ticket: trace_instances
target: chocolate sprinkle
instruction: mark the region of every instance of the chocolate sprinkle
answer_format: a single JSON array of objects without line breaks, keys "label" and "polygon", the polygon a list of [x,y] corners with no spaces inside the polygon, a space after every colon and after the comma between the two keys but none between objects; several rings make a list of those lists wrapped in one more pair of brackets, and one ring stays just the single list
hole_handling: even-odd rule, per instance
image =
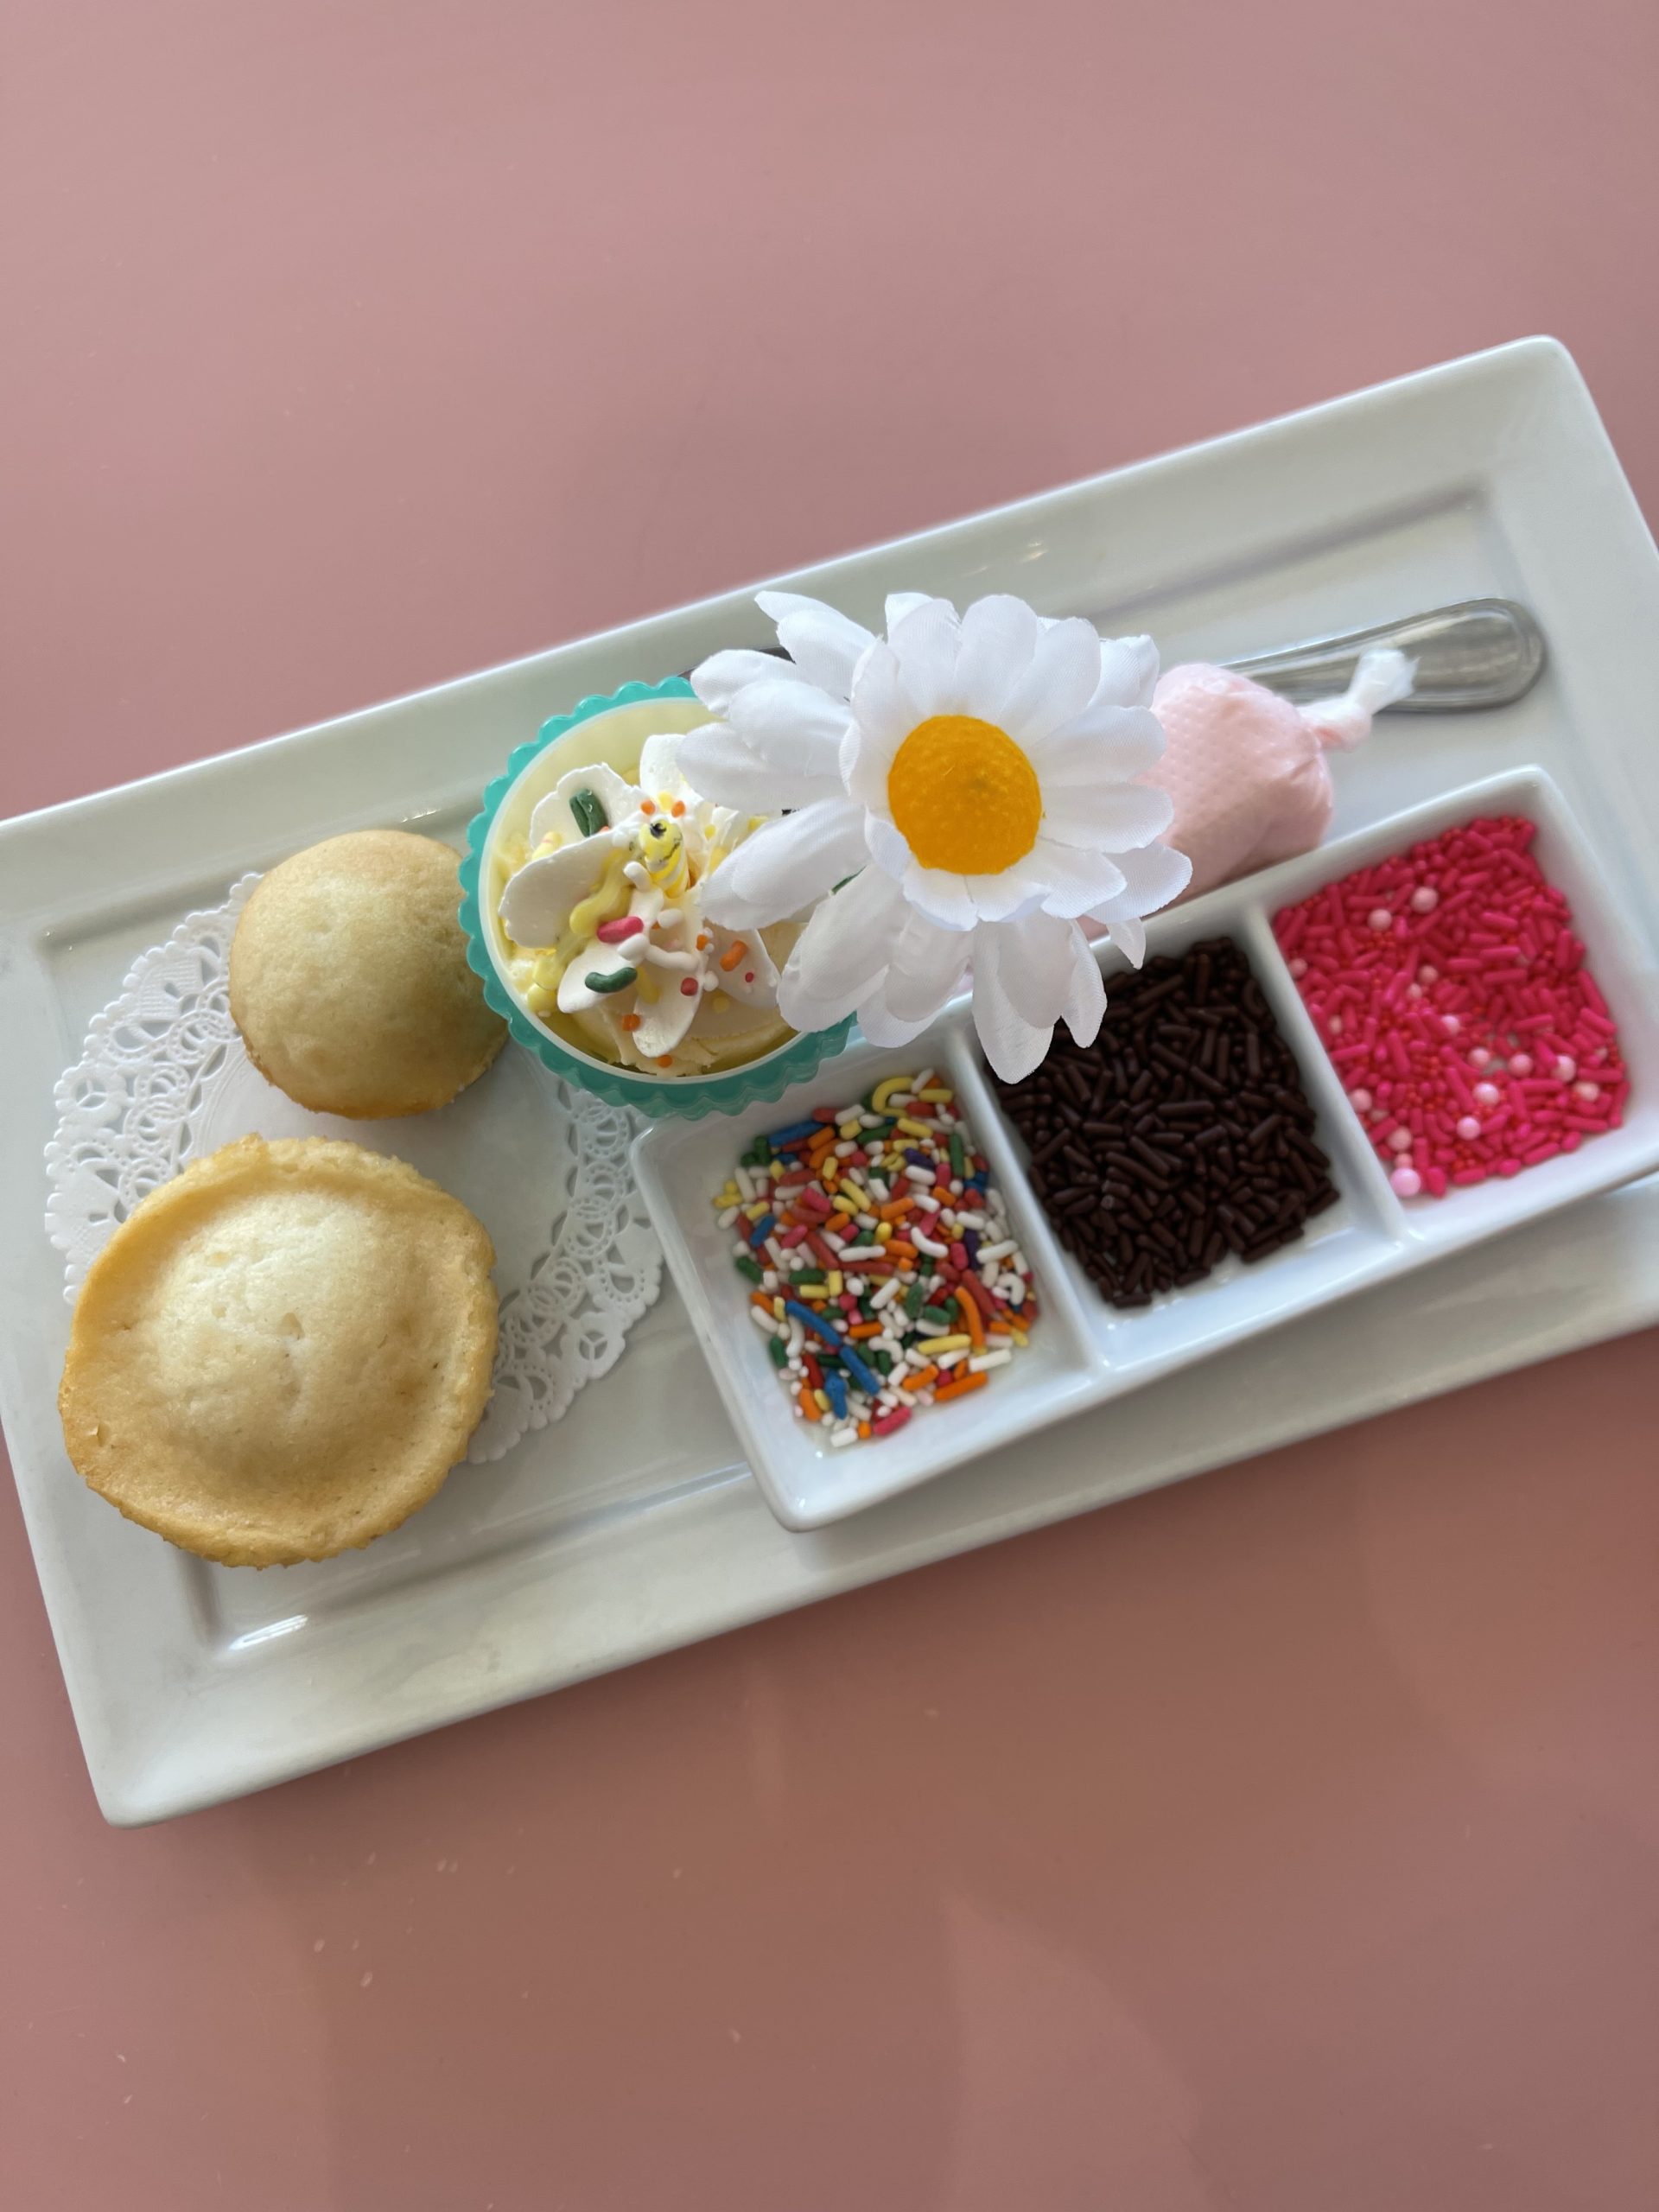
[{"label": "chocolate sprinkle", "polygon": [[1297,1066],[1241,948],[1219,938],[1195,944],[1183,957],[1154,958],[1137,975],[1114,981],[1099,1037],[1081,1050],[1060,1030],[1045,1062],[1023,1083],[995,1085],[1031,1155],[1030,1179],[1059,1237],[1114,1306],[1132,1309],[1208,1275],[1228,1250],[1250,1263],[1301,1237],[1306,1222],[1338,1200]]}]

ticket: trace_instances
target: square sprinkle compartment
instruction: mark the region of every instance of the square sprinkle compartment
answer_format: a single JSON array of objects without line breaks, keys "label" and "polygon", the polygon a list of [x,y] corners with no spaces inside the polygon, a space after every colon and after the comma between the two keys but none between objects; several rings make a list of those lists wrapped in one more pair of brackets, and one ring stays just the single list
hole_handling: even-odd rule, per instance
[{"label": "square sprinkle compartment", "polygon": [[[1115,1309],[1058,1238],[1027,1175],[1028,1157],[986,1074],[965,997],[955,1001],[930,1031],[901,1052],[861,1045],[778,1103],[717,1123],[658,1123],[635,1142],[634,1165],[697,1338],[769,1505],[788,1529],[813,1529],[898,1495],[995,1448],[1356,1292],[1659,1166],[1659,1006],[1642,944],[1560,791],[1542,769],[1527,768],[1458,790],[1156,918],[1148,925],[1148,958],[1224,937],[1241,946],[1298,1066],[1339,1200],[1307,1223],[1301,1237],[1249,1263],[1227,1256],[1205,1280],[1160,1295],[1146,1309]],[[1426,1205],[1396,1198],[1319,1038],[1273,936],[1273,915],[1310,892],[1480,815],[1522,815],[1537,824],[1536,854],[1546,874],[1566,895],[1620,1035],[1632,1082],[1624,1125],[1556,1159]],[[758,1332],[744,1324],[749,1287],[732,1265],[730,1232],[717,1228],[712,1198],[750,1139],[927,1063],[945,1071],[1033,1268],[1043,1310],[1027,1348],[969,1401],[924,1408],[897,1434],[833,1452],[825,1432],[796,1419]],[[1096,950],[1109,990],[1124,963],[1104,943]]]}]

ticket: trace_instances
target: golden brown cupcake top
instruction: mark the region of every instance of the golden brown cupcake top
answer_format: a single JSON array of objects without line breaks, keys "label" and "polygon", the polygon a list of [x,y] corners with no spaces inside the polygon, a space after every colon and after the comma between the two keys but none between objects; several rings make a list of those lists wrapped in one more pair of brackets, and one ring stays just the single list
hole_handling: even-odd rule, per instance
[{"label": "golden brown cupcake top", "polygon": [[498,1322],[490,1237],[467,1209],[404,1162],[332,1140],[245,1138],[195,1163],[147,1198],[116,1231],[90,1269],[75,1310],[59,1403],[68,1456],[86,1481],[129,1517],[200,1555],[229,1564],[263,1565],[323,1558],[389,1531],[431,1498],[464,1450],[488,1397]]},{"label": "golden brown cupcake top", "polygon": [[443,1106],[489,1065],[505,1039],[505,1025],[485,1001],[482,981],[467,964],[465,938],[458,919],[457,855],[442,842],[399,830],[370,830],[334,837],[290,856],[262,878],[242,911],[232,943],[229,975],[230,1008],[254,1065],[287,1095],[311,1110],[358,1118],[404,1116]]}]

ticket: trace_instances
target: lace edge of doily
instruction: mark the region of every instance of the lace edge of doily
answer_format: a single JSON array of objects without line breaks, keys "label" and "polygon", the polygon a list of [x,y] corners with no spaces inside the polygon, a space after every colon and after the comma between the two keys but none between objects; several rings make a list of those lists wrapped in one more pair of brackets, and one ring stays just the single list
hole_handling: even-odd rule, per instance
[{"label": "lace edge of doily", "polygon": [[61,1220],[70,1163],[64,1135],[64,1122],[73,1109],[74,1086],[94,1065],[97,1047],[123,1014],[123,1002],[139,985],[144,970],[162,954],[185,949],[205,925],[232,922],[261,877],[261,871],[250,871],[231,884],[224,898],[213,906],[188,911],[161,944],[149,946],[135,957],[115,994],[89,1019],[79,1058],[61,1071],[54,1086],[54,1128],[42,1149],[48,1187],[44,1217],[48,1242],[65,1257],[63,1299],[73,1306],[86,1270],[77,1274],[73,1249],[73,1233]]}]

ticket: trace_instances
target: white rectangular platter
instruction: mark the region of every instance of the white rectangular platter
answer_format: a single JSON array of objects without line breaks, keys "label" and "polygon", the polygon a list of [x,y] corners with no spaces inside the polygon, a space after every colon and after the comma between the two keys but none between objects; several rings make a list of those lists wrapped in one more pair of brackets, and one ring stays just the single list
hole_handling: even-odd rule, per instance
[{"label": "white rectangular platter", "polygon": [[[498,1466],[459,1469],[433,1507],[360,1555],[266,1574],[207,1567],[130,1527],[82,1488],[64,1459],[53,1397],[69,1319],[41,1217],[53,1083],[135,957],[241,874],[335,830],[395,820],[455,838],[512,746],[582,695],[682,670],[721,644],[763,641],[766,626],[741,592],[0,829],[0,1211],[8,1257],[0,1336],[0,1413],[87,1763],[105,1815],[124,1824],[162,1818],[1366,1414],[1648,1323],[1659,1315],[1659,1178],[1603,1194],[1313,1313],[826,1529],[791,1535],[766,1510],[674,1292],[639,1325],[619,1368]],[[1537,613],[1553,652],[1546,679],[1520,706],[1490,715],[1386,719],[1369,745],[1337,762],[1339,835],[1515,769],[1542,767],[1605,869],[1609,897],[1633,920],[1636,987],[1654,993],[1659,805],[1659,560],[1575,367],[1557,345],[1522,343],[784,580],[873,619],[887,589],[1018,590],[1044,610],[1154,632],[1166,659],[1233,655],[1478,594],[1516,596]]]}]

